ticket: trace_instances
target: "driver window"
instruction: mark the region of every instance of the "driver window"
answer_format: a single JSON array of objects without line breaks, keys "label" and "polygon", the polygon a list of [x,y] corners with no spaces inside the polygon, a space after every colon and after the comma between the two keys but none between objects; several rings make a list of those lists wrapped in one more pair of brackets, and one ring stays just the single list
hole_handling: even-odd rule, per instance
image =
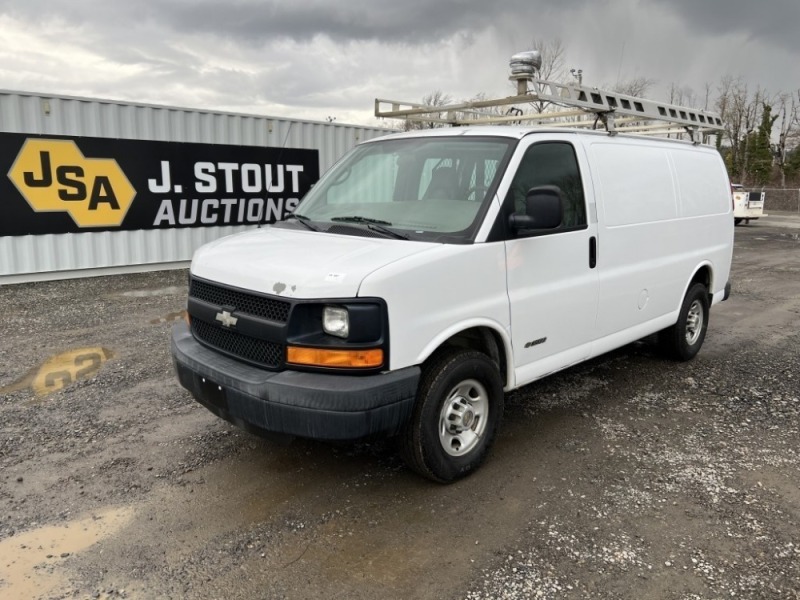
[{"label": "driver window", "polygon": [[561,189],[564,214],[562,225],[554,231],[578,229],[584,228],[587,224],[585,201],[577,160],[572,145],[564,142],[545,142],[530,146],[526,152],[509,189],[509,195],[513,200],[514,212],[525,213],[525,196],[531,188],[546,185],[555,185]]}]

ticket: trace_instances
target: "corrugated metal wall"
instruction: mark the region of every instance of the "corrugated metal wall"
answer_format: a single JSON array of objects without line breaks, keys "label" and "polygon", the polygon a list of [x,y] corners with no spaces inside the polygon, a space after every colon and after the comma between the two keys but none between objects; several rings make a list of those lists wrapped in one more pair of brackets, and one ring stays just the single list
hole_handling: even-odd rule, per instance
[{"label": "corrugated metal wall", "polygon": [[[168,107],[131,104],[102,100],[29,94],[0,90],[0,131],[12,133],[117,138],[123,139],[313,149],[319,150],[321,174],[347,151],[361,141],[389,133],[386,129]],[[0,283],[12,276],[14,281],[24,280],[27,273],[38,278],[57,278],[75,270],[139,265],[146,269],[158,264],[188,261],[197,247],[207,242],[253,226],[218,227],[102,232],[12,237],[0,236]]]}]

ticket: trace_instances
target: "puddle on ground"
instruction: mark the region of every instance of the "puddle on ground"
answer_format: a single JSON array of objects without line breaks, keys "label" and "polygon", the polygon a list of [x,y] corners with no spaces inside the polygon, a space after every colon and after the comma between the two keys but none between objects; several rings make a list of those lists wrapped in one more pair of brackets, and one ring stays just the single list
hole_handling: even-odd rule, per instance
[{"label": "puddle on ground", "polygon": [[30,389],[40,398],[58,391],[78,380],[92,377],[98,373],[103,363],[113,357],[113,353],[108,349],[100,347],[90,347],[71,350],[51,357],[39,367],[32,370],[20,379],[8,386],[0,388],[0,394],[6,394],[26,389]]},{"label": "puddle on ground", "polygon": [[116,532],[129,523],[134,513],[133,508],[123,507],[100,512],[95,515],[78,520],[71,521],[63,525],[42,527],[15,535],[0,542],[0,595],[6,598],[37,598],[51,595],[55,590],[64,588],[66,575],[63,571],[63,562],[69,557],[86,549]]},{"label": "puddle on ground", "polygon": [[152,324],[160,324],[180,321],[186,319],[187,315],[186,309],[178,311],[169,313],[159,318],[150,320],[149,323]]},{"label": "puddle on ground", "polygon": [[166,288],[152,289],[134,290],[123,292],[119,295],[124,297],[135,298],[154,297],[181,294],[185,294],[186,286],[171,286]]}]

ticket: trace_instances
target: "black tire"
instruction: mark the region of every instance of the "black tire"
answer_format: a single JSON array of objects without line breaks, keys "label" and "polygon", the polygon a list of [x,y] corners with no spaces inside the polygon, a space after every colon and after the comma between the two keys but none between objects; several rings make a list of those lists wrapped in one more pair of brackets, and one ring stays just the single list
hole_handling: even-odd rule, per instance
[{"label": "black tire", "polygon": [[743,218],[734,218],[734,224],[736,225],[740,225],[743,220]]},{"label": "black tire", "polygon": [[682,361],[691,360],[699,352],[705,337],[709,321],[709,301],[706,286],[700,283],[695,283],[689,289],[685,297],[680,310],[678,320],[673,326],[661,331],[659,335],[659,343],[665,354],[671,358]]},{"label": "black tire", "polygon": [[433,356],[423,369],[414,410],[411,418],[400,435],[400,453],[410,468],[427,478],[442,483],[449,483],[470,474],[483,462],[494,440],[503,413],[504,397],[502,380],[497,365],[487,356],[480,352],[453,348]]}]

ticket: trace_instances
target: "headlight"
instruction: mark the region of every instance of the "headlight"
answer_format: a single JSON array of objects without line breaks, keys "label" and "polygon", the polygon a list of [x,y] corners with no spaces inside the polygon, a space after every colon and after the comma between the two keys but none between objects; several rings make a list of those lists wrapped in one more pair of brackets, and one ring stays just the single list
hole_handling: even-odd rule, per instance
[{"label": "headlight", "polygon": [[346,308],[335,306],[325,306],[323,310],[322,322],[325,333],[346,339],[349,335],[349,314]]}]

